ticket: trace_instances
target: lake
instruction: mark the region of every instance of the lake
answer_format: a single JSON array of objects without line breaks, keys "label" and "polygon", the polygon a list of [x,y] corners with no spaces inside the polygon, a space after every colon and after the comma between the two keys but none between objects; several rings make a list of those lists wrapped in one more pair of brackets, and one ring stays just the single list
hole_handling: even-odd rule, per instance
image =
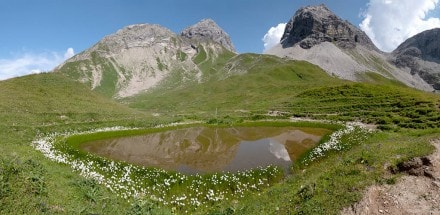
[{"label": "lake", "polygon": [[202,127],[192,127],[147,134],[140,136],[133,136],[87,142],[81,145],[82,150],[107,158],[123,161],[148,167],[156,167],[188,174],[219,172],[227,171],[233,172],[271,165],[276,165],[288,170],[289,166],[303,154],[318,143],[323,136],[332,131],[326,129],[318,128],[274,127],[232,127],[224,128]]}]

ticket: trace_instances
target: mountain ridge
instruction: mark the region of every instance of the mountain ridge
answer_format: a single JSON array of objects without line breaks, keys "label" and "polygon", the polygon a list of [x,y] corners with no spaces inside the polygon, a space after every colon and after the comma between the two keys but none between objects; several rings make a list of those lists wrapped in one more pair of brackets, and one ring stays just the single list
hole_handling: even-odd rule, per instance
[{"label": "mountain ridge", "polygon": [[[113,98],[119,99],[134,96],[141,93],[146,93],[154,89],[179,88],[217,78],[223,78],[236,74],[242,74],[242,70],[235,70],[236,66],[228,67],[227,62],[234,56],[238,54],[228,34],[211,19],[204,19],[184,29],[179,34],[157,24],[139,24],[127,26],[104,38],[89,49],[73,57],[56,69],[74,79],[87,84],[93,89]],[[366,82],[373,81],[365,74],[372,72],[379,74],[386,78],[399,81],[410,87],[426,91],[434,91],[438,83],[429,79],[440,79],[430,73],[413,71],[407,64],[414,64],[407,56],[381,52],[365,33],[347,21],[342,19],[328,9],[324,4],[300,8],[287,23],[280,44],[269,50],[265,53],[284,58],[308,61],[324,69],[328,74],[342,79],[359,82]],[[439,68],[435,65],[429,68]]]},{"label": "mountain ridge", "polygon": [[180,34],[181,36],[198,41],[213,41],[218,43],[223,46],[230,51],[236,53],[236,50],[228,34],[221,28],[216,24],[214,20],[207,18],[195,24],[184,29]]},{"label": "mountain ridge", "polygon": [[298,60],[305,60],[321,67],[329,74],[344,79],[359,82],[369,81],[365,74],[369,72],[373,72],[381,75],[389,79],[397,80],[411,87],[426,91],[433,91],[433,87],[420,77],[419,74],[412,74],[397,67],[391,60],[391,54],[385,53],[379,50],[365,33],[347,21],[341,19],[324,5],[316,5],[304,7],[298,10],[290,20],[281,39],[280,44],[267,51],[266,53],[280,57]]},{"label": "mountain ridge", "polygon": [[[90,48],[69,59],[55,70],[88,85],[94,90],[99,91],[110,97],[121,98],[132,96],[147,91],[160,85],[170,76],[180,76],[179,82],[199,82],[203,80],[204,72],[200,64],[207,61],[214,61],[223,54],[235,53],[235,49],[228,35],[212,20],[206,19],[186,29],[179,35],[166,28],[156,24],[141,24],[129,25],[105,37]],[[191,36],[184,34],[191,31]]]},{"label": "mountain ridge", "polygon": [[354,48],[357,43],[369,49],[379,51],[379,50],[365,33],[347,21],[343,20],[327,8],[324,4],[319,4],[321,5],[304,7],[300,8],[289,21],[286,26],[285,30],[280,42],[285,47],[289,47],[295,45],[297,42],[303,49],[308,49],[322,42],[333,42],[338,46],[342,48]]},{"label": "mountain ridge", "polygon": [[423,78],[427,83],[431,84],[436,91],[440,91],[440,28],[434,28],[436,29],[427,30],[407,39],[392,52],[393,57],[392,62],[398,67],[408,71],[412,74],[416,74]]}]

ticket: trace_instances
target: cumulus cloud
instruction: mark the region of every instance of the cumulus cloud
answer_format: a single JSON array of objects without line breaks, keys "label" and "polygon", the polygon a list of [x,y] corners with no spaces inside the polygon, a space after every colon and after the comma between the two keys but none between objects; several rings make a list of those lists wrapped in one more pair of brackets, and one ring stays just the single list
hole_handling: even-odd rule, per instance
[{"label": "cumulus cloud", "polygon": [[50,71],[61,63],[65,60],[73,56],[74,52],[73,48],[68,48],[62,57],[61,53],[52,52],[48,52],[36,54],[34,53],[28,53],[22,54],[12,59],[0,59],[0,80],[3,80],[11,78],[25,75],[38,73]]},{"label": "cumulus cloud", "polygon": [[274,27],[271,27],[268,31],[264,36],[262,40],[264,43],[264,52],[268,50],[276,45],[280,43],[280,40],[284,32],[286,25],[286,23],[281,23]]},{"label": "cumulus cloud", "polygon": [[68,48],[64,55],[64,59],[68,59],[74,56],[75,55],[74,50],[73,48]]},{"label": "cumulus cloud", "polygon": [[435,17],[429,17],[429,13],[437,8],[439,1],[440,0],[370,0],[366,11],[362,14],[363,20],[360,26],[380,49],[390,52],[407,39],[423,31],[434,28],[440,27],[440,19]]}]

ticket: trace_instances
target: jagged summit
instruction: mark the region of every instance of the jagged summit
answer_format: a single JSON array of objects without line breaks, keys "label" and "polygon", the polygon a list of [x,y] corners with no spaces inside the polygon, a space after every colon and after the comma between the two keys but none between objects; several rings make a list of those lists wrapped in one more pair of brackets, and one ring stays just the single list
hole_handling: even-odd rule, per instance
[{"label": "jagged summit", "polygon": [[398,54],[403,54],[409,51],[408,49],[412,49],[417,53],[412,53],[418,55],[417,57],[421,57],[423,60],[436,61],[440,63],[440,28],[436,28],[434,29],[428,30],[420,33],[408,39],[400,45],[397,49],[392,52]]},{"label": "jagged summit", "polygon": [[397,80],[409,86],[427,91],[433,91],[433,85],[428,83],[419,74],[411,72],[398,66],[389,59],[391,55],[380,51],[366,34],[358,28],[347,21],[341,19],[326,7],[324,4],[304,7],[299,9],[290,20],[286,26],[284,34],[279,44],[264,53],[275,55],[284,58],[307,61],[317,65],[323,69],[330,75],[353,81],[370,81],[369,74],[373,72],[388,78]]},{"label": "jagged summit", "polygon": [[207,41],[211,40],[220,44],[232,52],[236,52],[235,48],[230,39],[229,35],[221,28],[211,19],[204,19],[192,26],[188,27],[181,32],[181,36],[186,38],[193,39],[200,41]]},{"label": "jagged summit", "polygon": [[393,60],[394,64],[400,68],[408,70],[412,75],[418,75],[431,85],[435,90],[440,91],[440,28],[435,28],[437,29],[428,30],[418,34],[408,39],[404,42],[392,53],[394,58]]},{"label": "jagged summit", "polygon": [[186,29],[179,35],[166,28],[156,24],[137,24],[127,26],[110,35],[106,36],[92,47],[74,56],[59,66],[56,70],[89,86],[93,89],[110,97],[121,98],[131,97],[155,88],[168,88],[182,86],[192,83],[198,83],[205,80],[205,71],[212,68],[204,64],[213,64],[221,56],[229,57],[234,55],[235,50],[228,35],[213,20],[206,19]]},{"label": "jagged summit", "polygon": [[286,26],[284,34],[281,39],[282,47],[289,47],[298,44],[304,49],[308,49],[323,42],[333,42],[342,48],[353,48],[359,44],[371,50],[378,50],[367,35],[362,31],[347,21],[341,19],[331,11],[323,4],[320,5],[304,7],[298,10],[288,23]]},{"label": "jagged summit", "polygon": [[168,38],[175,36],[175,33],[168,29],[159,25],[155,24],[133,24],[125,27],[119,30],[115,33],[110,35],[103,38],[101,42],[107,45],[109,50],[117,50],[123,48],[128,49],[134,47],[138,47],[147,46],[153,42],[153,41]]}]

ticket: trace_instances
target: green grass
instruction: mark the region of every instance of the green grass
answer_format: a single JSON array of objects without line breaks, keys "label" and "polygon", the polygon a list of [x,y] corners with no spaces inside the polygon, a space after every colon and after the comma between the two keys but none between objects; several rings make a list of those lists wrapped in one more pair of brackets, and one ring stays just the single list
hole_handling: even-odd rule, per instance
[{"label": "green grass", "polygon": [[73,129],[89,129],[97,127],[116,125],[129,125],[138,121],[140,126],[145,121],[136,119],[145,119],[144,114],[132,110],[89,90],[87,86],[75,82],[58,73],[32,75],[0,82],[0,182],[1,192],[0,209],[0,214],[10,214],[75,213],[93,213],[118,214],[123,213],[131,207],[128,202],[116,196],[103,186],[89,185],[94,187],[94,197],[84,192],[89,188],[78,187],[77,183],[86,180],[66,165],[54,163],[35,151],[30,143],[36,137],[39,132],[57,132]]},{"label": "green grass", "polygon": [[[32,75],[0,82],[0,214],[81,214],[137,214],[149,212],[159,214],[170,213],[174,208],[162,206],[154,201],[143,200],[128,202],[95,181],[83,178],[68,166],[50,161],[32,147],[31,142],[40,134],[71,131],[85,131],[103,127],[120,126],[147,128],[156,125],[189,119],[200,120],[214,124],[230,124],[265,118],[277,120],[294,116],[346,121],[357,120],[378,124],[384,131],[375,134],[360,142],[346,142],[353,145],[344,151],[331,153],[306,166],[295,166],[293,175],[273,187],[261,189],[260,195],[249,195],[238,201],[224,201],[211,204],[209,208],[199,209],[191,213],[234,214],[286,214],[290,213],[307,214],[337,214],[341,208],[358,201],[367,186],[395,181],[382,168],[387,163],[394,165],[411,157],[425,155],[433,151],[427,140],[439,137],[440,96],[433,94],[425,93],[405,87],[400,84],[373,74],[366,74],[370,83],[353,83],[328,76],[324,71],[309,63],[286,60],[277,57],[251,54],[225,56],[217,60],[208,58],[212,54],[207,50],[196,59],[207,76],[203,83],[172,87],[123,100],[122,104],[110,99],[114,78],[109,78],[100,92],[89,91],[90,87],[72,80],[82,75],[76,69],[81,63],[65,65],[69,72]],[[282,116],[272,117],[264,115],[270,110],[282,111]],[[116,69],[109,66],[105,70],[113,74]],[[153,117],[149,113],[159,113],[161,117]]]},{"label": "green grass", "polygon": [[348,120],[352,121],[357,120],[369,123],[378,124],[383,129],[414,128],[424,129],[429,128],[436,128],[440,126],[439,122],[440,117],[438,96],[420,92],[408,88],[396,87],[392,85],[376,85],[361,83],[355,83],[331,87],[324,87],[308,90],[300,94],[291,102],[285,103],[284,110],[289,111],[298,116],[309,116],[317,118],[340,120]]},{"label": "green grass", "polygon": [[[96,140],[132,135],[139,135],[147,133],[154,133],[179,128],[198,126],[201,124],[191,124],[168,127],[133,130],[123,130],[89,133],[72,135],[65,137],[61,134],[54,140],[53,145],[57,151],[69,156],[69,162],[75,162],[78,166],[78,161],[83,162],[87,169],[105,176],[107,178],[104,183],[109,187],[118,195],[126,197],[132,201],[137,200],[132,198],[134,194],[133,191],[148,193],[147,197],[144,201],[151,201],[151,197],[158,206],[168,205],[170,207],[177,208],[178,213],[188,211],[193,213],[204,211],[218,204],[219,198],[224,202],[233,202],[239,200],[262,190],[280,181],[284,175],[282,170],[275,167],[266,167],[235,173],[216,173],[212,174],[187,176],[178,173],[165,171],[153,168],[147,168],[133,165],[122,162],[114,162],[110,160],[96,156],[91,155],[81,151],[80,146],[83,143]],[[259,122],[246,122],[232,125],[241,127],[245,126],[264,126],[285,127],[283,126],[326,128],[332,130],[340,129],[342,125],[334,124],[330,124],[306,122],[271,121],[261,121]],[[86,197],[96,199],[98,194],[93,193],[86,193]],[[122,179],[128,169],[130,169],[127,181]],[[223,127],[231,125],[216,125],[215,127]],[[95,183],[93,187],[99,188]]]},{"label": "green grass", "polygon": [[329,76],[323,71],[310,63],[285,60],[276,57],[250,54],[245,54],[231,59],[228,64],[240,64],[240,68],[234,68],[236,71],[242,68],[251,68],[244,74],[229,74],[229,78],[211,80],[195,85],[191,85],[183,88],[164,90],[157,92],[153,92],[124,100],[126,102],[130,103],[130,107],[141,110],[147,110],[165,114],[169,113],[178,114],[182,114],[193,113],[207,117],[203,112],[214,115],[216,108],[221,115],[233,115],[237,110],[256,111],[265,111],[275,107],[284,102],[289,101],[302,91],[314,87],[321,86],[322,82],[330,86],[344,83],[345,82]]},{"label": "green grass", "polygon": [[392,133],[380,132],[375,134],[366,141],[353,146],[350,150],[329,154],[329,156],[304,168],[297,167],[294,173],[284,182],[268,189],[262,194],[258,196],[252,196],[236,204],[225,204],[217,209],[210,210],[212,214],[225,214],[232,210],[236,214],[339,214],[343,207],[347,207],[361,199],[362,195],[368,186],[375,184],[393,183],[395,177],[386,172],[385,165],[393,165],[416,156],[423,156],[433,151],[433,146],[429,144],[430,138],[440,138],[439,128],[421,131],[414,131],[402,133]]}]

